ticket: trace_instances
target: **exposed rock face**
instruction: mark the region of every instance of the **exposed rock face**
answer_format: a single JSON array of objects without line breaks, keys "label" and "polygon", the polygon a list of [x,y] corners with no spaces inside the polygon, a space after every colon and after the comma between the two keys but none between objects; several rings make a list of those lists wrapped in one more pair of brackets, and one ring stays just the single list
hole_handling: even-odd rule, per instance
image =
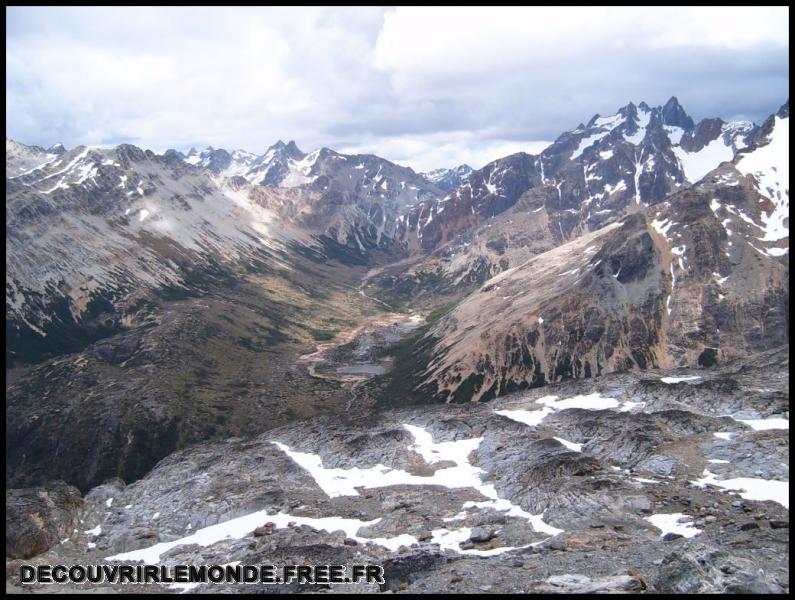
[{"label": "exposed rock face", "polygon": [[760,594],[783,593],[782,587],[773,581],[752,561],[729,556],[726,552],[713,547],[705,547],[701,545],[693,545],[689,549],[677,551],[669,555],[663,560],[656,586],[659,592],[675,594],[713,593],[731,593]]},{"label": "exposed rock face", "polygon": [[693,129],[694,125],[692,118],[688,115],[675,96],[672,96],[662,108],[661,113],[663,124],[672,127],[678,127],[684,130],[688,130]]},{"label": "exposed rock face", "polygon": [[147,290],[188,289],[192,271],[218,270],[219,266],[243,259],[266,261],[298,239],[309,242],[284,225],[263,244],[260,240],[268,211],[245,197],[239,208],[230,210],[230,199],[203,174],[182,162],[156,156],[126,144],[111,151],[78,147],[42,169],[15,179],[15,186],[7,191],[7,265],[6,284],[7,358],[23,363],[49,355],[81,349],[88,342],[121,330],[130,310]]},{"label": "exposed rock face", "polygon": [[[22,364],[81,349],[93,341],[142,324],[136,316],[140,301],[149,294],[203,294],[209,280],[228,279],[240,270],[277,272],[306,271],[333,260],[349,264],[366,264],[369,250],[381,245],[397,252],[394,242],[398,214],[424,194],[435,194],[437,190],[411,171],[374,157],[343,157],[330,151],[317,154],[317,186],[277,188],[241,183],[239,178],[217,178],[210,162],[206,169],[184,163],[176,154],[160,157],[126,144],[111,150],[80,147],[28,174],[9,180],[7,199],[7,334],[10,340],[5,354],[11,363]],[[359,181],[347,183],[349,173],[358,173]],[[348,167],[328,167],[348,161]]]},{"label": "exposed rock face", "polygon": [[454,189],[464,184],[473,170],[469,165],[464,164],[452,169],[438,169],[425,173],[420,173],[424,178],[445,192],[449,192]]},{"label": "exposed rock face", "polygon": [[7,179],[14,179],[20,176],[37,170],[56,159],[65,152],[64,146],[57,144],[46,150],[38,146],[29,146],[10,139],[6,137],[6,175]]},{"label": "exposed rock face", "polygon": [[373,249],[380,249],[404,252],[416,248],[418,225],[410,219],[410,210],[418,203],[425,202],[441,197],[442,191],[413,171],[372,155],[344,155],[326,148],[310,153],[305,160],[312,165],[307,172],[310,179],[305,185],[318,194],[317,200],[311,205],[311,218],[305,221],[310,227],[320,230],[341,244],[366,254]]},{"label": "exposed rock face", "polygon": [[584,575],[562,575],[548,578],[545,582],[536,584],[527,591],[536,593],[638,593],[646,589],[645,583],[637,577],[629,576],[618,576],[593,579]]},{"label": "exposed rock face", "polygon": [[[706,119],[695,125],[675,98],[671,98],[663,107],[650,108],[643,102],[638,108],[632,102],[610,117],[594,116],[587,125],[561,135],[552,145],[537,156],[521,153],[495,161],[472,173],[462,185],[439,202],[440,207],[418,206],[414,211],[422,211],[432,219],[421,231],[423,248],[430,249],[447,242],[459,234],[512,207],[523,194],[532,188],[547,185],[556,187],[557,199],[546,204],[548,212],[572,213],[555,215],[565,239],[585,229],[596,229],[606,223],[606,218],[614,218],[641,205],[654,205],[686,183],[694,183],[723,160],[731,160],[736,150],[744,147],[755,134],[755,125],[746,123],[726,123],[719,119]],[[710,158],[700,152],[709,145]]]},{"label": "exposed rock face", "polygon": [[[638,336],[633,345],[625,346],[621,334],[629,329],[633,316],[621,310],[613,324],[608,316],[614,303],[624,304],[626,300],[616,295],[615,273],[600,265],[612,253],[607,240],[615,240],[613,246],[623,241],[620,248],[613,248],[630,271],[624,273],[625,283],[645,281],[654,256],[649,250],[650,243],[634,223],[617,232],[615,226],[587,235],[498,276],[445,317],[428,335],[437,340],[426,377],[438,386],[437,395],[455,401],[493,397],[527,386],[535,387],[567,377],[594,376],[610,370],[619,370],[633,359],[633,350],[645,362],[650,340],[648,334]],[[647,301],[646,285],[655,285],[653,279],[636,290],[639,311],[646,305],[649,313],[637,315],[638,323],[650,328],[654,323],[654,304]],[[597,269],[589,282],[580,280],[592,268]],[[603,288],[598,296],[595,288]]]},{"label": "exposed rock face", "polygon": [[[209,148],[200,153],[195,151],[184,157],[184,161],[223,179],[239,178],[252,185],[273,188],[299,188],[305,192],[291,196],[291,216],[299,218],[303,224],[321,232],[354,251],[366,254],[376,248],[405,250],[416,245],[417,224],[404,221],[408,210],[418,202],[431,201],[442,196],[443,192],[431,179],[427,179],[411,170],[372,155],[343,155],[325,147],[309,153],[302,152],[292,140],[286,144],[280,140],[260,156],[239,150],[231,152]],[[466,175],[468,167],[463,166],[453,172],[459,183]]]},{"label": "exposed rock face", "polygon": [[250,182],[262,185],[277,186],[290,174],[291,166],[303,160],[306,156],[292,140],[286,144],[280,140],[268,148],[265,154],[261,156],[240,150],[230,152],[224,149],[215,149],[211,146],[200,152],[192,148],[186,156],[171,149],[167,152],[178,156],[187,163],[209,170],[213,175],[228,177],[241,176]]},{"label": "exposed rock face", "polygon": [[430,250],[453,239],[456,235],[469,230],[513,205],[522,193],[541,182],[533,155],[518,153],[493,162],[481,169],[471,173],[463,185],[441,200],[418,204],[411,212],[407,219],[409,223],[408,231],[411,231],[413,223],[417,223],[417,237],[423,249]]},{"label": "exposed rock face", "polygon": [[[50,564],[145,561],[166,564],[272,563],[338,564],[367,563],[384,565],[384,585],[337,587],[336,591],[493,592],[687,592],[788,591],[788,529],[772,525],[787,518],[788,438],[786,429],[766,429],[758,423],[788,415],[788,353],[784,349],[709,370],[665,371],[608,375],[589,381],[575,380],[479,404],[406,408],[348,417],[325,417],[288,424],[254,438],[206,442],[171,454],[142,479],[128,485],[113,480],[86,493],[82,526],[37,561]],[[195,591],[310,591],[294,582],[289,587],[206,585]],[[761,484],[780,491],[772,497],[749,499]],[[8,584],[14,590],[18,563],[7,564]],[[741,490],[731,489],[734,478],[744,478]],[[705,469],[713,483],[703,483]],[[88,587],[108,591],[107,584]]]},{"label": "exposed rock face", "polygon": [[[428,335],[437,342],[422,380],[437,387],[436,395],[451,400],[486,399],[528,386],[534,387],[565,378],[590,377],[606,372],[654,367],[695,366],[706,349],[714,349],[718,361],[788,343],[787,308],[788,268],[778,260],[756,249],[753,242],[736,233],[730,240],[719,218],[731,211],[744,214],[744,207],[758,205],[754,191],[708,187],[680,192],[654,212],[651,224],[638,214],[619,227],[609,226],[539,256],[492,279],[443,319]],[[717,194],[726,199],[717,213],[709,208]]]},{"label": "exposed rock face", "polygon": [[[413,253],[413,267],[383,282],[398,290],[397,301],[418,293],[460,296],[494,275],[579,236],[621,220],[627,214],[658,203],[669,193],[701,177],[709,168],[741,152],[738,165],[746,176],[755,169],[754,150],[768,143],[777,118],[788,140],[788,117],[774,116],[762,128],[712,119],[694,125],[674,97],[662,107],[629,104],[610,117],[595,116],[585,125],[565,134],[538,156],[520,153],[493,162],[467,175],[463,166],[454,171],[467,181],[442,199],[443,191],[412,171],[371,155],[342,155],[324,147],[306,155],[293,142],[273,144],[264,155],[210,148],[185,155],[171,150],[161,157],[126,144],[112,150],[80,147],[64,153],[62,147],[50,152],[6,140],[9,169],[20,156],[32,157],[38,168],[7,180],[9,274],[6,289],[11,344],[6,358],[21,362],[37,358],[49,347],[51,352],[71,351],[119,329],[124,319],[124,306],[133,290],[185,286],[190,271],[253,261],[288,263],[295,250],[361,264],[386,258],[389,262]],[[782,222],[785,202],[771,200],[775,221]],[[767,197],[768,182],[761,182],[760,192]],[[778,113],[789,115],[787,104]]]},{"label": "exposed rock face", "polygon": [[[775,159],[785,150],[774,150],[788,138],[788,119],[775,116],[731,163],[723,163],[694,185],[681,188],[653,206],[641,206],[619,221],[611,211],[611,224],[600,229],[579,231],[570,243],[562,220],[555,221],[544,188],[530,190],[517,204],[445,254],[439,251],[401,276],[379,275],[378,286],[420,290],[431,269],[440,289],[470,286],[478,281],[476,273],[491,277],[429,332],[422,345],[433,344],[426,367],[414,373],[426,392],[449,402],[482,399],[571,377],[591,377],[604,372],[659,367],[704,365],[788,343],[788,168]],[[697,137],[723,143],[706,131],[714,125],[703,123],[695,129]],[[658,115],[651,110],[649,127]]]},{"label": "exposed rock face", "polygon": [[6,490],[6,558],[30,558],[46,551],[57,544],[62,539],[71,537],[74,528],[78,526],[78,519],[83,507],[83,499],[77,489],[62,482],[53,482],[44,487]]},{"label": "exposed rock face", "polygon": [[374,287],[387,297],[396,289],[395,303],[413,295],[422,298],[431,283],[449,296],[460,298],[496,274],[587,232],[621,220],[630,213],[647,211],[673,193],[701,180],[709,171],[751,149],[762,138],[762,128],[746,122],[727,123],[719,119],[706,119],[696,125],[674,97],[662,107],[651,108],[642,102],[638,107],[631,103],[609,117],[596,116],[573,131],[564,133],[537,157],[522,153],[498,160],[471,174],[466,183],[440,200],[416,205],[408,219],[426,224],[416,233],[422,247],[431,252],[414,260],[411,267],[383,281],[373,281]]}]

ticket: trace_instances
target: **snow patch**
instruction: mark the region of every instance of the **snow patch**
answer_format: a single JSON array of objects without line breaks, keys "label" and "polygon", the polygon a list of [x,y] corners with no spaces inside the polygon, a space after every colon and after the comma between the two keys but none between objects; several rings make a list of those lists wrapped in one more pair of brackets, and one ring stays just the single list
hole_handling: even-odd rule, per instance
[{"label": "snow patch", "polygon": [[697,152],[690,153],[678,146],[673,147],[673,152],[679,161],[686,178],[689,182],[693,183],[700,180],[710,171],[723,162],[732,160],[734,153],[732,147],[725,144],[721,135]]},{"label": "snow patch", "polygon": [[404,534],[390,538],[367,538],[358,535],[358,529],[378,523],[381,519],[366,521],[337,517],[312,518],[291,515],[287,513],[269,514],[267,510],[263,510],[197,530],[191,535],[169,542],[160,543],[146,548],[107,557],[108,561],[141,561],[147,564],[157,564],[162,554],[175,547],[191,544],[208,546],[226,539],[240,539],[267,522],[273,522],[277,528],[285,528],[292,522],[301,525],[307,525],[315,529],[331,532],[343,530],[347,536],[363,543],[371,542],[395,551],[401,546],[416,543],[417,539],[413,536]]},{"label": "snow patch", "polygon": [[735,167],[744,175],[750,175],[755,178],[758,192],[773,202],[773,211],[762,213],[763,227],[765,234],[761,241],[777,241],[788,237],[788,226],[785,222],[789,215],[789,119],[776,116],[773,129],[770,135],[768,144],[741,156]]},{"label": "snow patch", "polygon": [[682,128],[674,126],[663,126],[666,132],[672,145],[674,146],[678,146],[684,133],[684,131]]},{"label": "snow patch", "polygon": [[601,410],[619,407],[619,403],[615,398],[603,397],[600,393],[596,392],[591,394],[574,396],[574,397],[558,401],[556,396],[548,396],[537,400],[536,402],[557,411],[573,408],[579,408],[587,410]]},{"label": "snow patch", "polygon": [[710,484],[728,490],[737,490],[744,499],[761,501],[770,500],[778,503],[788,509],[789,501],[789,481],[783,481],[744,477],[722,480],[718,480],[716,475],[705,469],[700,479],[689,482],[699,487],[704,487]]},{"label": "snow patch", "polygon": [[637,129],[636,133],[629,135],[625,134],[624,136],[625,140],[636,146],[642,142],[646,134],[646,128],[650,121],[651,115],[651,111],[646,112],[642,109],[638,111],[637,120]]},{"label": "snow patch", "polygon": [[682,376],[680,377],[664,377],[659,380],[664,383],[669,384],[673,384],[681,382],[692,381],[699,381],[703,378],[699,376]]},{"label": "snow patch", "polygon": [[602,131],[586,137],[580,140],[579,144],[572,154],[569,160],[573,160],[582,155],[583,151],[608,135],[609,135],[610,131]]},{"label": "snow patch", "polygon": [[623,180],[621,180],[614,185],[609,184],[605,184],[604,189],[606,194],[611,195],[618,191],[622,191],[627,189],[626,182]]},{"label": "snow patch", "polygon": [[599,155],[602,160],[607,160],[611,158],[614,154],[613,150],[611,149],[612,150],[608,150],[600,152]]},{"label": "snow patch", "polygon": [[661,538],[670,533],[681,535],[686,538],[690,538],[702,533],[702,530],[697,529],[694,524],[687,521],[692,521],[692,517],[679,513],[673,513],[669,514],[655,514],[645,518],[648,521],[655,527],[661,530]]},{"label": "snow patch", "polygon": [[736,421],[746,424],[756,431],[760,431],[778,429],[789,430],[789,423],[788,419],[780,418],[754,419],[741,419],[733,417]]},{"label": "snow patch", "polygon": [[[563,531],[543,523],[543,514],[533,515],[507,500],[499,498],[494,484],[485,484],[482,480],[483,470],[470,463],[469,455],[479,447],[483,437],[444,442],[434,442],[431,433],[416,425],[404,424],[404,428],[412,434],[415,442],[409,447],[429,464],[451,461],[455,466],[438,469],[430,476],[416,476],[402,470],[389,468],[381,464],[368,468],[353,467],[349,469],[323,467],[321,456],[310,453],[297,452],[278,442],[272,442],[310,474],[322,490],[331,497],[360,494],[357,488],[373,488],[397,485],[441,485],[449,489],[474,488],[489,500],[472,505],[504,511],[510,516],[519,516],[528,520],[535,530],[554,535]],[[441,530],[436,530],[435,537],[449,537]]]},{"label": "snow patch", "polygon": [[651,222],[653,228],[661,235],[669,241],[670,241],[667,235],[667,233],[674,224],[674,222],[667,220],[669,219],[659,220],[656,219]]},{"label": "snow patch", "polygon": [[577,443],[571,442],[559,437],[552,438],[556,440],[567,448],[575,452],[582,452],[582,448],[583,444],[581,443]]}]

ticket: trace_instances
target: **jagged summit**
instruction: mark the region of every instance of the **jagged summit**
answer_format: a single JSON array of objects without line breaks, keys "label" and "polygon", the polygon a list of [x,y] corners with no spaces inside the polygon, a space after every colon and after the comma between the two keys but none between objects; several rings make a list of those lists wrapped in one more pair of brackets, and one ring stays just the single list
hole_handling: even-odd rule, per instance
[{"label": "jagged summit", "polygon": [[[662,116],[662,123],[665,125],[679,127],[686,130],[694,128],[694,123],[692,119],[681,105],[676,97],[672,96],[663,106],[652,107],[643,100],[636,105],[632,100],[625,105],[618,108],[614,116],[621,116],[628,120],[636,120],[646,113]],[[602,116],[598,113],[591,118],[586,127],[581,124],[574,130],[592,127]]]},{"label": "jagged summit", "polygon": [[622,107],[618,109],[617,114],[622,116],[628,119],[636,119],[638,112],[638,107],[631,100],[629,103]]},{"label": "jagged summit", "polygon": [[290,140],[285,147],[286,150],[292,153],[296,153],[303,154],[301,150],[300,150],[295,142],[296,141]]},{"label": "jagged summit", "polygon": [[434,184],[446,192],[448,192],[460,186],[465,183],[469,176],[474,170],[468,164],[463,164],[451,169],[445,168],[437,169],[427,172],[421,174],[426,180]]},{"label": "jagged summit", "polygon": [[692,118],[688,115],[675,96],[672,96],[662,108],[662,116],[664,125],[679,127],[686,130],[692,129],[694,125]]},{"label": "jagged summit", "polygon": [[175,149],[171,148],[165,151],[164,156],[175,157],[183,161],[189,156],[184,153]]},{"label": "jagged summit", "polygon": [[417,213],[426,211],[419,233],[423,247],[430,248],[447,241],[481,223],[511,208],[524,194],[550,186],[559,225],[552,230],[565,239],[584,230],[594,230],[611,222],[630,208],[658,204],[672,192],[697,181],[724,161],[731,161],[738,151],[752,142],[758,128],[752,123],[705,119],[696,124],[673,95],[663,106],[650,107],[647,102],[629,102],[609,116],[594,115],[586,124],[561,134],[556,141],[536,156],[522,153],[499,159],[472,173],[440,203],[439,208],[416,208]]},{"label": "jagged summit", "polygon": [[46,150],[40,146],[34,145],[27,145],[12,139],[6,136],[6,171],[7,177],[18,177],[30,173],[54,161],[66,152],[65,148],[61,144],[57,144]]},{"label": "jagged summit", "polygon": [[283,140],[279,140],[269,147],[266,151],[282,152],[289,156],[305,156],[305,153],[300,150],[294,140],[290,140],[287,144]]}]

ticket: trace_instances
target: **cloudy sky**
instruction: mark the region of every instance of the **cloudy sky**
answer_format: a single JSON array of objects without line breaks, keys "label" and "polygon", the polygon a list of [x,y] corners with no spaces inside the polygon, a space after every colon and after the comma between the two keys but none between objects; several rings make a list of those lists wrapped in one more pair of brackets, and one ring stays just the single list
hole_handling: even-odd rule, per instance
[{"label": "cloudy sky", "polygon": [[674,94],[695,119],[711,116],[761,121],[788,99],[788,8],[231,8],[83,8],[7,7],[7,136],[26,143],[48,146],[54,143],[109,145],[127,142],[158,151],[210,145],[261,152],[277,139],[294,140],[306,151],[325,145],[346,152],[372,152],[419,170],[468,163],[477,168],[489,161],[518,150],[533,152],[597,113],[608,115],[631,100],[659,106]]}]

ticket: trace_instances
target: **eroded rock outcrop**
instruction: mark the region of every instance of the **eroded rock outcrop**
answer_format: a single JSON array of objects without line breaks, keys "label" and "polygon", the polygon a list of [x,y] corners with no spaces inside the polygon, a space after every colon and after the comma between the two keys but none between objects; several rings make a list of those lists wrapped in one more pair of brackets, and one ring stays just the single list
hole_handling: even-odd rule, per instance
[{"label": "eroded rock outcrop", "polygon": [[53,482],[44,487],[6,490],[6,558],[30,558],[45,552],[65,538],[71,537],[73,530],[78,524],[79,516],[83,508],[83,500],[78,489],[61,482]]}]

